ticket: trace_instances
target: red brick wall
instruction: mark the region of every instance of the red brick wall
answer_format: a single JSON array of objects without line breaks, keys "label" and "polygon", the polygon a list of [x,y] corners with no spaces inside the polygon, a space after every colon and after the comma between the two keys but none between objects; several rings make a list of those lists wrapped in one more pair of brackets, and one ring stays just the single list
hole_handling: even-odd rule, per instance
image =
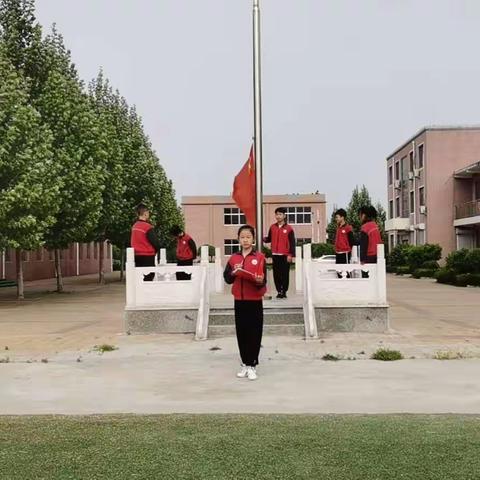
[{"label": "red brick wall", "polygon": [[[24,260],[23,264],[24,280],[28,281],[51,278],[55,278],[54,257],[53,253],[42,248],[37,251],[23,252],[23,256]],[[97,273],[98,269],[101,244],[95,243],[88,244],[78,244],[79,250],[78,274],[83,275]],[[62,272],[65,277],[77,275],[77,246],[72,244],[69,248],[61,252],[61,260]],[[16,257],[14,249],[10,249],[5,255],[5,262],[3,262],[0,255],[0,278],[4,278],[12,280],[16,280]],[[107,243],[103,244],[105,261],[104,266],[106,272],[111,272],[111,246]],[[3,264],[6,268],[3,272]]]}]

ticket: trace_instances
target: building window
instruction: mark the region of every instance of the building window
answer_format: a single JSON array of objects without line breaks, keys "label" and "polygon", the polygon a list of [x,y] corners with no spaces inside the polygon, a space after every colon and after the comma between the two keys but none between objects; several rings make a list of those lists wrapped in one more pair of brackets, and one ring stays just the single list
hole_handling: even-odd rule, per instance
[{"label": "building window", "polygon": [[396,207],[395,215],[396,217],[400,217],[401,216],[400,207],[400,198],[398,197],[396,198],[395,209]]},{"label": "building window", "polygon": [[413,172],[415,167],[414,164],[414,153],[412,150],[409,154],[409,164],[410,172]]},{"label": "building window", "polygon": [[389,185],[392,185],[393,183],[393,167],[391,166],[389,166],[388,173],[388,179]]},{"label": "building window", "polygon": [[303,224],[312,224],[312,216],[311,207],[300,207],[294,206],[296,207],[287,207],[287,222],[294,225]]},{"label": "building window", "polygon": [[25,251],[22,251],[22,255],[21,255],[23,263],[24,262],[29,262],[29,252]]},{"label": "building window", "polygon": [[224,253],[227,257],[233,254],[238,252],[240,248],[240,245],[238,239],[225,239],[224,242]]},{"label": "building window", "polygon": [[43,248],[41,247],[36,250],[36,260],[38,261],[42,261],[43,259]]},{"label": "building window", "polygon": [[425,200],[424,191],[424,187],[420,187],[422,188],[419,188],[419,205],[421,206],[425,206]]},{"label": "building window", "polygon": [[247,223],[246,218],[242,211],[238,208],[224,208],[224,225],[244,225]]},{"label": "building window", "polygon": [[420,169],[424,167],[424,145],[420,145],[418,148],[418,168]]},{"label": "building window", "polygon": [[393,200],[390,200],[389,203],[389,218],[392,219],[394,215],[393,212]]},{"label": "building window", "polygon": [[297,238],[296,241],[297,246],[302,246],[306,244],[310,244],[312,243],[312,239],[310,238]]},{"label": "building window", "polygon": [[397,162],[395,164],[395,178],[396,180],[400,180],[400,164],[401,163]]},{"label": "building window", "polygon": [[13,250],[11,248],[7,248],[5,251],[5,262],[12,262],[12,256],[13,258],[12,252]]},{"label": "building window", "polygon": [[414,193],[412,190],[410,193],[410,213],[414,213]]}]

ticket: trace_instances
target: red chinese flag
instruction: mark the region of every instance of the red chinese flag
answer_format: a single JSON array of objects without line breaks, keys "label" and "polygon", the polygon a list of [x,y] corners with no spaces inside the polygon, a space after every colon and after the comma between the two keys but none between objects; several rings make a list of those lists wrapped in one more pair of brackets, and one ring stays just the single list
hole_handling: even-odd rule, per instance
[{"label": "red chinese flag", "polygon": [[237,175],[234,180],[233,192],[232,196],[236,204],[246,216],[247,223],[255,227],[256,225],[256,183],[254,150],[252,146],[248,160]]}]

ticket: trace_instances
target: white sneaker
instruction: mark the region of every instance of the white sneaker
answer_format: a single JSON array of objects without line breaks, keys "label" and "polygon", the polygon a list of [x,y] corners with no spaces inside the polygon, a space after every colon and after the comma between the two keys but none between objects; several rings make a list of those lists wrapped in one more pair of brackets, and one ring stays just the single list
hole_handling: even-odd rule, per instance
[{"label": "white sneaker", "polygon": [[239,378],[246,378],[248,374],[248,371],[249,367],[246,367],[248,366],[242,364],[242,368],[241,368],[240,372],[238,372],[236,376]]},{"label": "white sneaker", "polygon": [[251,380],[255,380],[258,378],[255,367],[246,367],[248,368],[247,375],[248,379]]}]

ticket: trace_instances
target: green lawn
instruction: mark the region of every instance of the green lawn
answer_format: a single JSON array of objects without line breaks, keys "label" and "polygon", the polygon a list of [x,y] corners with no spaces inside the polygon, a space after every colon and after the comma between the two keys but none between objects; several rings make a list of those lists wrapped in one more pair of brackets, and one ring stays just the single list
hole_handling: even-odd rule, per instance
[{"label": "green lawn", "polygon": [[480,416],[318,416],[234,415],[169,415],[161,416],[32,417],[0,417],[0,479],[16,480],[99,479],[170,479],[215,480],[312,479],[319,480],[432,479],[459,480],[480,479]]}]

